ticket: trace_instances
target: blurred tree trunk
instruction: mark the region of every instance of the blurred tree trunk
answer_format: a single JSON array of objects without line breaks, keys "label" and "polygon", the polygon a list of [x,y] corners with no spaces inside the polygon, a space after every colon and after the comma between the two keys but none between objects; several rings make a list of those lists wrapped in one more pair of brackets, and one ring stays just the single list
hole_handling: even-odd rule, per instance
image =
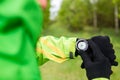
[{"label": "blurred tree trunk", "polygon": [[98,0],[90,0],[91,3],[93,7],[93,25],[96,30],[97,28],[97,4]]},{"label": "blurred tree trunk", "polygon": [[115,19],[115,33],[118,34],[119,32],[119,25],[118,12],[118,6],[116,2],[114,9],[115,7],[114,11]]}]

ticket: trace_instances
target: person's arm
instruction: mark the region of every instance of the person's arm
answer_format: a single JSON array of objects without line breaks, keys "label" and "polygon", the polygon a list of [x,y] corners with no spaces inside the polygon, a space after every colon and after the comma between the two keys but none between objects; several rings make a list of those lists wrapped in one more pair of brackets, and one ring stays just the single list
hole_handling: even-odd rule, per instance
[{"label": "person's arm", "polygon": [[[41,65],[50,60],[60,63],[61,63],[72,58],[72,57],[75,58],[75,50],[76,38],[70,38],[62,37],[58,38],[51,36],[46,36],[44,37],[40,37],[40,38],[37,44],[37,56],[39,65]],[[94,78],[96,79],[91,79],[94,80],[110,80],[106,78]],[[70,53],[72,54],[70,58]]]},{"label": "person's arm", "polygon": [[70,38],[62,37],[58,38],[51,36],[46,36],[44,37],[40,37],[40,38],[37,43],[37,57],[39,64],[40,65],[44,64],[46,61],[51,60],[56,62],[61,63],[72,58],[74,58],[75,54],[75,48],[76,38]]}]

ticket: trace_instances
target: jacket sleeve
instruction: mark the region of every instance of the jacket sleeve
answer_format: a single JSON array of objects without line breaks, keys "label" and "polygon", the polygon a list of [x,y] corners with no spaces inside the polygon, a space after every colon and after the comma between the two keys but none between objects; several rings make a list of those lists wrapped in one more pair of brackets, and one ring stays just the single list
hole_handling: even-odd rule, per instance
[{"label": "jacket sleeve", "polygon": [[91,79],[94,80],[110,80],[106,78],[97,78],[95,79]]},{"label": "jacket sleeve", "polygon": [[64,37],[56,38],[52,36],[46,36],[44,37],[40,37],[40,38],[37,43],[37,57],[39,65],[41,65],[45,63],[46,61],[51,60],[56,62],[61,63],[72,58],[74,58],[75,50],[75,48],[76,38],[68,38]]}]

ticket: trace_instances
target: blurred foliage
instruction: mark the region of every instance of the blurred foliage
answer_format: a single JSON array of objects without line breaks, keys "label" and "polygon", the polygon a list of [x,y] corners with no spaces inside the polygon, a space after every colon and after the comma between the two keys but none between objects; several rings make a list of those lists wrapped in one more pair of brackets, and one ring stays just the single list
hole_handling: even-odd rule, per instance
[{"label": "blurred foliage", "polygon": [[[69,30],[75,31],[75,32],[83,29],[85,25],[93,26],[93,23],[94,19],[93,21],[94,17],[93,19],[94,13],[93,15],[94,9],[96,9],[97,17],[97,23],[99,30],[102,27],[113,27],[113,29],[115,25],[115,21],[114,17],[115,19],[114,9],[114,5],[117,4],[118,6],[119,11],[118,9],[119,13],[120,11],[120,0],[98,0],[98,2],[94,5],[89,1],[91,0],[63,0],[63,2],[60,12],[59,10],[59,14],[57,18],[57,22],[61,23],[64,27],[65,24],[66,26]],[[120,18],[119,21],[120,23]]]},{"label": "blurred foliage", "polygon": [[107,26],[112,27],[114,27],[114,6],[112,2],[113,1],[107,0],[99,0],[97,4],[97,8],[98,8],[97,12],[98,18],[98,26],[101,26],[99,27],[104,26],[109,27]]},{"label": "blurred foliage", "polygon": [[120,0],[113,0],[111,1],[115,4],[120,4]]},{"label": "blurred foliage", "polygon": [[83,24],[84,26],[87,22],[87,19],[88,21],[91,17],[91,13],[90,15],[91,11],[91,10],[90,6],[89,8],[90,4],[89,0],[86,0],[85,2],[81,0],[64,0],[62,6],[61,11],[60,9],[59,15],[57,19],[59,22],[62,22],[62,24],[66,25],[70,30],[75,31],[79,30],[83,28]]}]

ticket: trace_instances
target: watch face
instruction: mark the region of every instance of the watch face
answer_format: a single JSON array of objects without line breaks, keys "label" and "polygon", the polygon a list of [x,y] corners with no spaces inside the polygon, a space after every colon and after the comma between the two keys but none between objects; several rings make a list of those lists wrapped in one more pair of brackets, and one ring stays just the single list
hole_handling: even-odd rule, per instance
[{"label": "watch face", "polygon": [[77,46],[76,44],[77,50],[79,50],[86,51],[88,48],[88,43],[85,39],[81,39],[77,41]]}]

